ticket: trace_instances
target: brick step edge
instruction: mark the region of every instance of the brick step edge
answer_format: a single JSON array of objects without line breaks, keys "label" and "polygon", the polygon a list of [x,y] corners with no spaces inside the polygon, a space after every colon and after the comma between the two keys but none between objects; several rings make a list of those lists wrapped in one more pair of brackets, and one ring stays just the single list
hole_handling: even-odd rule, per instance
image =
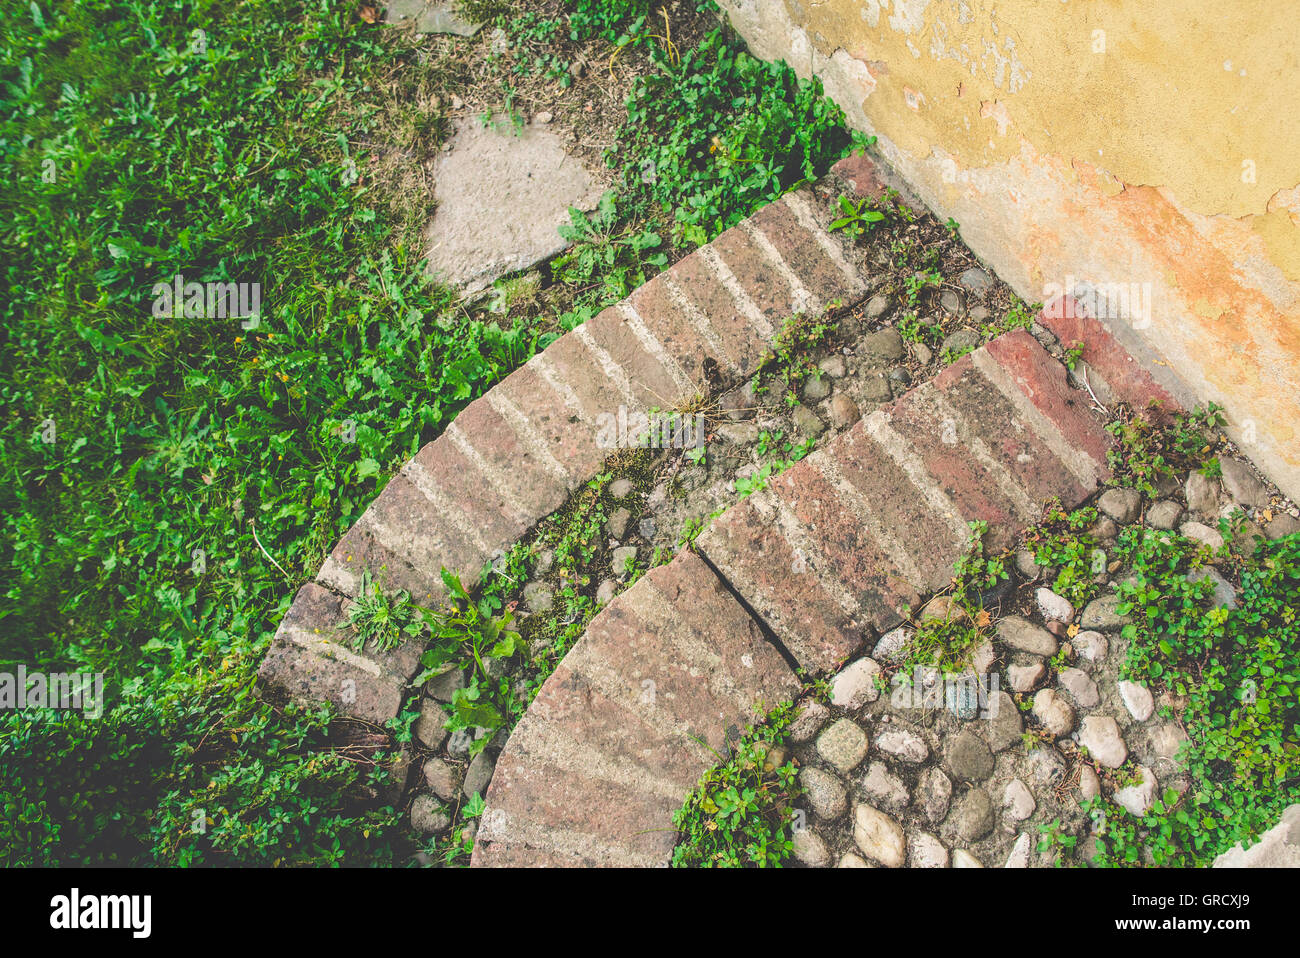
[{"label": "brick step edge", "polygon": [[1107,478],[1108,434],[1083,393],[1067,385],[1065,371],[1028,332],[1016,331],[999,337],[864,419],[713,521],[690,552],[651,572],[602,611],[538,693],[500,754],[471,859],[472,866],[661,865],[669,862],[677,838],[671,819],[703,773],[719,759],[728,740],[799,685],[789,660],[814,676],[828,673],[915,611],[922,598],[942,590],[966,544],[966,523],[978,519],[997,524],[1004,541],[1037,519],[1048,498],[1076,507]]},{"label": "brick step edge", "polygon": [[[833,213],[807,186],[773,202],[549,346],[464,409],[438,438],[424,446],[389,482],[324,561],[313,582],[302,587],[282,621],[259,670],[259,688],[267,698],[334,704],[343,714],[380,724],[395,716],[422,650],[408,645],[388,653],[354,648],[346,617],[348,601],[357,597],[366,571],[386,590],[405,590],[420,604],[436,605],[445,597],[439,571],[445,566],[471,589],[488,562],[508,549],[601,470],[608,452],[597,437],[622,406],[629,414],[674,408],[697,393],[718,394],[754,375],[781,323],[795,313],[820,313],[836,302],[851,306],[867,293],[860,252],[827,229]],[[830,173],[831,186],[856,183],[863,195],[882,190],[870,159],[856,155],[840,162]]]}]

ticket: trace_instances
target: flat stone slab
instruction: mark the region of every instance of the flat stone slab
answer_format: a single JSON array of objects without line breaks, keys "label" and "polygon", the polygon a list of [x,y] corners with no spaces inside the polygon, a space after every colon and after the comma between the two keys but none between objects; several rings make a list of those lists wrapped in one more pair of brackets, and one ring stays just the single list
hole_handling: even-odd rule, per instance
[{"label": "flat stone slab", "polygon": [[528,268],[563,251],[569,244],[558,234],[558,227],[569,223],[568,207],[590,210],[598,203],[605,183],[565,151],[561,137],[541,127],[485,126],[480,117],[461,123],[451,142],[451,149],[439,158],[435,170],[437,208],[426,230],[429,270],[437,279],[475,293],[502,275]]},{"label": "flat stone slab", "polygon": [[450,2],[440,3],[427,0],[392,0],[386,6],[384,18],[385,23],[403,26],[409,22],[414,22],[415,32],[419,34],[450,34],[463,37],[470,37],[477,33],[481,25],[469,22],[456,13],[455,4]]}]

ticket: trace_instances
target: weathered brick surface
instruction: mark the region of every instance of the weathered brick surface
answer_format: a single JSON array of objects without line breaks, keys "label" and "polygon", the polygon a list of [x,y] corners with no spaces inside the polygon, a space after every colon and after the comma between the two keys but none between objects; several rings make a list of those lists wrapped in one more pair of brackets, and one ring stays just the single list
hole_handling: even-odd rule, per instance
[{"label": "weathered brick surface", "polygon": [[983,348],[1011,377],[1021,391],[1060,431],[1069,445],[1086,453],[1100,466],[1104,477],[1108,438],[1088,409],[1086,395],[1067,385],[1065,368],[1051,359],[1027,331],[1017,330],[997,338]]},{"label": "weathered brick surface", "polygon": [[742,370],[753,371],[769,350],[769,345],[755,331],[750,321],[743,314],[733,298],[705,263],[700,252],[696,251],[675,264],[671,272],[671,279],[682,292],[707,318],[734,363]]},{"label": "weathered brick surface", "polygon": [[709,358],[729,386],[736,378],[729,374],[729,366],[741,356],[728,352],[720,334],[715,331],[716,346],[692,325],[684,310],[667,290],[668,275],[660,274],[632,294],[628,300],[650,330],[663,345],[665,349],[692,382],[701,386],[707,385],[709,377],[706,373],[705,360]]},{"label": "weathered brick surface", "polygon": [[606,452],[597,445],[595,428],[581,420],[560,395],[531,367],[525,364],[495,387],[526,416],[540,435],[544,438],[556,459],[575,477],[574,486],[581,485],[585,478],[596,474],[603,464]]},{"label": "weathered brick surface", "polygon": [[[654,569],[595,618],[581,641],[549,678],[506,745],[491,784],[472,863],[479,865],[526,864],[559,858],[587,864],[666,864],[675,842],[671,816],[728,738],[761,717],[763,709],[791,696],[799,687],[794,675],[748,615],[697,556],[685,552],[667,566]],[[553,832],[559,836],[559,844],[536,840]]]},{"label": "weathered brick surface", "polygon": [[740,226],[725,232],[710,244],[734,276],[773,330],[779,330],[787,319],[796,311],[806,311],[796,298],[795,291]]},{"label": "weathered brick surface", "polygon": [[521,511],[528,525],[549,514],[563,504],[568,494],[566,484],[548,470],[534,453],[517,436],[512,426],[483,397],[465,408],[456,419],[455,427],[487,464],[487,470],[478,470],[488,488],[496,487],[518,515]]},{"label": "weathered brick surface", "polygon": [[373,648],[358,652],[351,647],[353,632],[346,625],[342,599],[313,582],[302,587],[282,621],[259,670],[259,681],[297,701],[307,703],[330,702],[347,714],[379,723],[394,715],[400,707],[404,686],[415,666],[419,651],[413,659],[409,652],[380,654]]},{"label": "weathered brick surface", "polygon": [[684,394],[668,368],[657,358],[649,353],[629,325],[621,311],[610,307],[583,324],[593,341],[609,355],[612,360],[620,366],[629,383],[640,408],[646,410],[657,407],[662,410],[674,409],[689,396]]},{"label": "weathered brick surface", "polygon": [[615,384],[607,378],[592,353],[573,333],[562,336],[550,345],[542,354],[546,363],[573,389],[589,422],[594,423],[602,413],[614,413],[620,405],[627,405],[627,399]]},{"label": "weathered brick surface", "polygon": [[1071,296],[1061,296],[1046,305],[1038,321],[1055,334],[1066,349],[1077,343],[1083,346],[1082,359],[1101,375],[1112,392],[1137,410],[1144,410],[1151,402],[1160,402],[1165,409],[1179,409],[1177,399],[1155,380],[1150,373],[1121,346],[1103,321],[1088,314],[1085,307]]},{"label": "weathered brick surface", "polygon": [[858,197],[879,196],[884,192],[885,186],[875,162],[864,153],[857,152],[837,162],[830,170],[830,177],[840,182]]},{"label": "weathered brick surface", "polygon": [[[489,544],[515,541],[528,529],[527,523],[509,505],[500,488],[496,488],[446,433],[424,446],[413,458],[413,462],[432,480],[438,496],[459,510],[469,528],[478,531],[480,538]],[[459,525],[449,518],[444,521],[455,530]],[[418,480],[412,479],[412,483],[418,485]]]},{"label": "weathered brick surface", "polygon": [[[804,285],[825,305],[835,301],[851,301],[861,286],[850,282],[849,278],[803,225],[785,202],[777,202],[768,205],[751,217],[751,223],[763,232]],[[806,190],[800,192],[809,210],[815,210],[819,204]],[[831,237],[832,244],[839,242]]]},{"label": "weathered brick surface", "polygon": [[832,668],[862,646],[866,637],[865,624],[849,613],[819,578],[821,570],[803,571],[810,561],[782,533],[775,523],[766,492],[754,493],[713,521],[697,540],[697,548],[750,604],[802,666],[819,670]]}]

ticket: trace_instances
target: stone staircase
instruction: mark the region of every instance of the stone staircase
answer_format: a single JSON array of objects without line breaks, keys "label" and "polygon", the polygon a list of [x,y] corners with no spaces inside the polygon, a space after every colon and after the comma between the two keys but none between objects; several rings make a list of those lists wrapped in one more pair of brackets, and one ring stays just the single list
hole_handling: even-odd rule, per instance
[{"label": "stone staircase", "polygon": [[[303,586],[281,624],[258,675],[268,693],[310,703],[331,702],[344,714],[380,724],[396,716],[422,650],[409,645],[384,654],[370,647],[355,652],[345,620],[345,601],[359,595],[363,571],[369,571],[385,589],[406,589],[419,604],[437,605],[444,595],[439,569],[446,567],[471,589],[487,563],[510,547],[601,470],[608,452],[596,442],[600,415],[672,409],[700,395],[716,395],[754,375],[780,325],[795,312],[819,313],[832,304],[857,302],[866,289],[856,250],[825,228],[832,217],[829,206],[806,187],[783,197],[646,283],[625,300],[563,336],[461,412],[444,433],[405,464],[328,556],[312,583]],[[884,189],[870,160],[859,155],[840,162],[822,187],[865,195]]]},{"label": "stone staircase", "polygon": [[[799,671],[825,676],[949,584],[953,564],[966,548],[970,520],[987,521],[994,548],[1009,545],[1052,496],[1076,506],[1105,478],[1108,439],[1090,393],[1069,385],[1065,371],[1028,332],[1018,331],[992,341],[856,424],[717,518],[689,551],[648,573],[602,611],[540,690],[498,757],[473,851],[473,865],[664,865],[676,841],[671,814],[736,736],[802,685]],[[607,452],[595,439],[603,414],[674,408],[727,390],[753,376],[786,317],[861,300],[868,286],[860,252],[829,231],[829,195],[878,195],[883,179],[866,156],[838,163],[825,184],[789,193],[548,347],[478,400],[401,469],[296,596],[260,669],[261,684],[273,695],[334,704],[344,714],[379,724],[396,716],[423,649],[353,650],[344,610],[368,570],[387,589],[405,589],[422,605],[440,602],[444,565],[472,588],[483,568],[600,472]],[[1066,308],[1039,318],[1067,341],[1085,340],[1097,366],[1091,386],[1142,404],[1159,390],[1111,341],[1104,326]]]},{"label": "stone staircase", "polygon": [[1068,386],[1064,369],[1025,331],[1002,336],[953,364],[944,373],[873,413],[716,519],[689,552],[644,577],[603,610],[542,689],[506,744],[488,793],[473,856],[474,865],[664,865],[676,842],[671,817],[704,771],[717,762],[729,739],[799,687],[796,669],[825,675],[913,613],[922,599],[945,588],[968,540],[967,521],[988,521],[995,546],[1008,544],[1052,496],[1070,508],[1086,499],[1106,475],[1107,435],[1084,394]]}]

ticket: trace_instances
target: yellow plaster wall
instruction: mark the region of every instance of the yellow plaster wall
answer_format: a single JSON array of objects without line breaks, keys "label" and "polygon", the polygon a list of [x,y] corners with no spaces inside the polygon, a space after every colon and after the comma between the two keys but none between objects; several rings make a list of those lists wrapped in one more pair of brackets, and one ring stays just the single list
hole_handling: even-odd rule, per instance
[{"label": "yellow plaster wall", "polygon": [[1292,4],[1249,0],[1083,0],[1002,3],[956,0],[720,0],[756,55],[786,60],[805,76],[815,72],[855,126],[879,137],[879,151],[942,218],[955,217],[968,244],[1025,298],[1037,302],[1055,283],[1150,284],[1153,306],[1149,314],[1120,316],[1111,326],[1159,376],[1176,379],[1201,402],[1212,399],[1225,406],[1234,439],[1292,497],[1300,497],[1300,14]]}]

